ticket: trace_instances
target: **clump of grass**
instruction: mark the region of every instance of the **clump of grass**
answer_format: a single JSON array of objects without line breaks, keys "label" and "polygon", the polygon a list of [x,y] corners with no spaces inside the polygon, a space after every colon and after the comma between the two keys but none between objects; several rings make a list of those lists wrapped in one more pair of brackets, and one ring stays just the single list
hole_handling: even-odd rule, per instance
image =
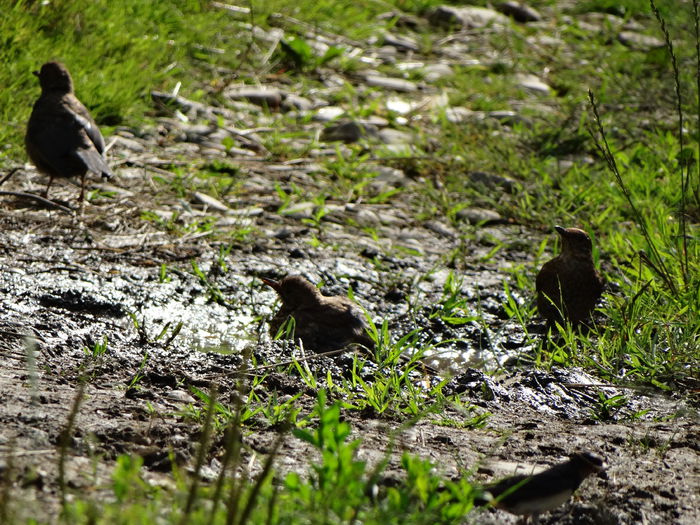
[{"label": "clump of grass", "polygon": [[[592,132],[596,145],[608,166],[633,218],[638,234],[629,236],[628,241],[637,250],[638,264],[626,267],[623,289],[626,299],[615,301],[610,310],[609,329],[602,332],[601,338],[596,341],[599,351],[590,353],[603,374],[615,377],[624,374],[624,379],[646,382],[665,388],[696,375],[700,361],[700,314],[700,299],[697,292],[700,287],[700,252],[696,243],[687,242],[695,236],[689,227],[688,204],[694,197],[691,188],[691,164],[682,158],[695,154],[699,144],[693,144],[691,155],[685,145],[684,114],[679,69],[672,41],[663,18],[652,0],[651,5],[663,33],[672,66],[672,77],[675,87],[677,116],[679,124],[677,146],[678,157],[667,159],[668,166],[678,173],[678,182],[671,191],[675,207],[662,217],[647,214],[643,208],[645,204],[635,188],[629,185],[634,175],[620,167],[617,154],[613,152],[600,116],[598,103],[591,91],[589,97],[595,120],[595,128]],[[675,227],[669,227],[668,216],[674,217]],[[700,34],[695,37],[700,43]]]},{"label": "clump of grass", "polygon": [[[700,249],[696,240],[700,203],[700,168],[698,164],[698,135],[686,128],[700,129],[700,117],[690,126],[689,115],[697,114],[699,105],[691,106],[686,101],[700,97],[700,43],[697,2],[693,2],[693,19],[684,19],[677,13],[660,12],[652,1],[650,12],[657,20],[666,45],[666,56],[638,64],[655,82],[644,86],[659,98],[653,105],[666,118],[650,129],[642,129],[636,116],[615,109],[615,104],[626,98],[608,83],[589,91],[590,120],[577,109],[568,115],[566,129],[553,133],[550,126],[536,125],[526,137],[527,148],[537,153],[526,158],[539,168],[539,181],[525,186],[514,198],[519,204],[509,211],[526,223],[579,225],[594,235],[594,255],[611,285],[597,316],[598,323],[593,330],[583,334],[566,327],[537,343],[535,362],[538,366],[583,366],[614,382],[651,384],[663,389],[694,383],[700,369]],[[514,294],[534,296],[534,277],[545,245],[536,246],[536,263],[529,269],[519,268],[506,291],[505,311],[527,331],[534,309],[517,304]],[[565,154],[597,155],[604,163],[575,163],[559,173],[543,166],[540,154],[559,151],[564,145],[573,148]],[[684,32],[675,43],[671,36],[674,25],[686,24],[694,20],[695,75],[691,82],[686,56],[691,46]],[[613,50],[608,50],[606,65],[618,66]],[[626,67],[625,82],[641,74]]]},{"label": "clump of grass", "polygon": [[[209,395],[193,473],[187,478],[176,468],[174,486],[168,489],[151,486],[143,476],[143,460],[137,456],[123,455],[117,458],[108,488],[113,498],[92,499],[88,493],[71,493],[64,505],[63,519],[73,524],[133,524],[165,519],[169,522],[199,525],[242,525],[248,523],[324,523],[357,522],[373,524],[396,523],[399,516],[402,523],[461,523],[472,510],[475,490],[466,478],[455,481],[444,479],[431,462],[406,453],[401,456],[400,467],[404,475],[400,481],[385,487],[382,478],[393,449],[391,434],[384,457],[373,466],[357,457],[363,440],[352,438],[352,426],[343,420],[340,403],[328,403],[325,392],[320,391],[305,428],[283,426],[260,463],[257,475],[249,473],[239,418],[234,416],[223,431],[223,449],[219,474],[212,483],[205,482],[198,476],[206,460],[214,450],[215,434],[216,393],[212,391]],[[281,476],[274,468],[281,443],[291,441],[302,450],[313,452],[299,470]],[[241,409],[240,402],[233,411]]]}]

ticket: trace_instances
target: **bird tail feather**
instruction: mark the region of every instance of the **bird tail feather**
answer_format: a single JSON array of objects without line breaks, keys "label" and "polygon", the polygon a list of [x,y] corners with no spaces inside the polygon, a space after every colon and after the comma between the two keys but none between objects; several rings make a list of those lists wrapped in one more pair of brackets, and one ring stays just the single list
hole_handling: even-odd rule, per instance
[{"label": "bird tail feather", "polygon": [[104,179],[110,179],[114,177],[114,175],[105,160],[103,156],[96,151],[86,150],[88,151],[80,151],[78,154],[85,163],[90,171],[101,176]]}]

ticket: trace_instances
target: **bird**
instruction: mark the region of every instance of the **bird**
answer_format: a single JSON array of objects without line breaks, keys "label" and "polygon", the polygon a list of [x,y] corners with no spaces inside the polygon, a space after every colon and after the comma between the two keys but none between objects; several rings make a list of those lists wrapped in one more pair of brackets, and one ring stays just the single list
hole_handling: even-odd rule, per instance
[{"label": "bird", "polygon": [[340,349],[352,343],[358,343],[368,348],[374,348],[374,343],[367,333],[368,324],[361,308],[347,297],[341,296],[324,296],[317,287],[300,275],[289,275],[278,281],[262,278],[264,283],[276,291],[282,302],[281,306],[270,322],[270,334],[277,338],[293,318],[293,339],[301,339],[305,348],[320,352]]},{"label": "bird", "polygon": [[592,255],[592,243],[588,234],[580,229],[554,226],[562,241],[561,253],[543,265],[536,278],[537,308],[541,316],[545,318],[549,327],[553,327],[558,323],[563,326],[566,319],[573,326],[585,325],[603,291],[604,281],[596,270]]},{"label": "bird", "polygon": [[589,475],[602,471],[605,467],[604,459],[597,455],[586,451],[573,453],[566,462],[560,463],[534,475],[521,474],[506,478],[482,488],[482,494],[475,499],[475,506],[483,506],[488,504],[516,515],[534,516],[554,509],[566,502]]},{"label": "bird", "polygon": [[38,170],[50,178],[43,196],[48,197],[48,192],[54,178],[67,178],[77,176],[81,177],[81,191],[79,201],[82,208],[84,198],[86,177],[88,172],[100,175],[104,178],[112,178],[113,174],[108,165],[104,156],[105,144],[102,134],[89,112],[74,94],[72,78],[67,68],[59,62],[51,61],[43,64],[40,70],[32,73],[38,78],[41,89],[41,94],[34,104],[28,123],[25,138],[25,145],[28,156]]}]

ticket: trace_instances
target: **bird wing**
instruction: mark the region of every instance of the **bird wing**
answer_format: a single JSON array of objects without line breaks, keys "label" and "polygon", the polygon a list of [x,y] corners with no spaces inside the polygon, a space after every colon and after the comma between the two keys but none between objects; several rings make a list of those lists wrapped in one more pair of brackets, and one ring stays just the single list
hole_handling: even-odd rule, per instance
[{"label": "bird wing", "polygon": [[105,145],[104,139],[98,127],[89,112],[81,102],[75,96],[69,95],[62,100],[66,108],[75,120],[77,126],[85,132],[95,148],[101,155],[104,151]]},{"label": "bird wing", "polygon": [[337,297],[338,301],[328,303],[328,311],[333,314],[328,316],[328,320],[329,328],[337,327],[337,330],[341,332],[352,332],[355,334],[363,334],[367,325],[363,311],[349,300],[343,301],[344,297]]},{"label": "bird wing", "polygon": [[544,512],[555,508],[564,503],[579,486],[585,477],[579,471],[570,461],[552,467],[535,475],[516,475],[484,488],[497,500],[496,506],[517,514],[527,514]]},{"label": "bird wing", "polygon": [[89,171],[100,175],[104,178],[108,179],[113,177],[113,175],[103,156],[98,151],[93,148],[88,149],[82,149],[77,151],[76,154],[83,160]]},{"label": "bird wing", "polygon": [[549,317],[553,315],[558,316],[558,311],[561,304],[561,291],[558,274],[556,270],[556,263],[557,259],[555,258],[543,265],[536,278],[537,302],[538,309],[543,317]]},{"label": "bird wing", "polygon": [[[75,96],[69,95],[63,99],[65,107],[72,118],[79,134],[86,136],[89,140],[92,147],[81,148],[76,151],[84,162],[89,170],[106,178],[111,178],[113,175],[104,158],[103,154],[105,147],[104,139],[97,125],[84,105]],[[82,141],[87,144],[87,141]]]},{"label": "bird wing", "polygon": [[366,324],[363,312],[351,302],[341,297],[333,297],[324,302],[323,309],[320,313],[318,306],[311,308],[298,308],[293,314],[296,320],[296,335],[304,340],[306,344],[312,345],[318,349],[330,349],[339,348],[353,342],[360,343],[369,346],[373,344],[365,332]]}]

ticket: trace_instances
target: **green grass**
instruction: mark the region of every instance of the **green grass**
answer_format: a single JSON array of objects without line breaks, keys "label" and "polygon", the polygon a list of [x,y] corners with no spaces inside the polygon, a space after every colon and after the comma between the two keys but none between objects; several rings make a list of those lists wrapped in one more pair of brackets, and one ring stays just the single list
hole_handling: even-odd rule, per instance
[{"label": "green grass", "polygon": [[[209,398],[202,439],[199,443],[194,477],[175,469],[173,486],[168,489],[158,487],[146,481],[142,474],[143,460],[140,456],[121,455],[116,459],[110,481],[92,496],[69,497],[74,491],[62,485],[62,523],[122,525],[155,522],[203,524],[284,523],[294,524],[358,522],[370,524],[403,523],[460,523],[472,509],[476,489],[465,479],[454,481],[443,478],[432,463],[407,453],[402,454],[400,468],[404,476],[396,485],[384,486],[379,481],[388,464],[388,455],[373,466],[359,459],[357,453],[363,441],[351,438],[351,426],[342,420],[340,403],[327,403],[324,392],[320,391],[316,405],[309,417],[310,423],[306,428],[296,427],[289,434],[287,428],[281,432],[267,455],[260,458],[263,467],[257,475],[247,473],[240,445],[240,419],[235,417],[224,433],[225,450],[222,461],[224,467],[214,483],[200,484],[197,476],[202,464],[201,460],[211,445],[211,422],[217,410],[215,397]],[[316,452],[306,471],[277,474],[272,465],[282,441]],[[25,517],[25,509],[17,508],[3,499],[0,514],[11,524],[16,517]],[[227,467],[240,474],[232,475]]]}]

